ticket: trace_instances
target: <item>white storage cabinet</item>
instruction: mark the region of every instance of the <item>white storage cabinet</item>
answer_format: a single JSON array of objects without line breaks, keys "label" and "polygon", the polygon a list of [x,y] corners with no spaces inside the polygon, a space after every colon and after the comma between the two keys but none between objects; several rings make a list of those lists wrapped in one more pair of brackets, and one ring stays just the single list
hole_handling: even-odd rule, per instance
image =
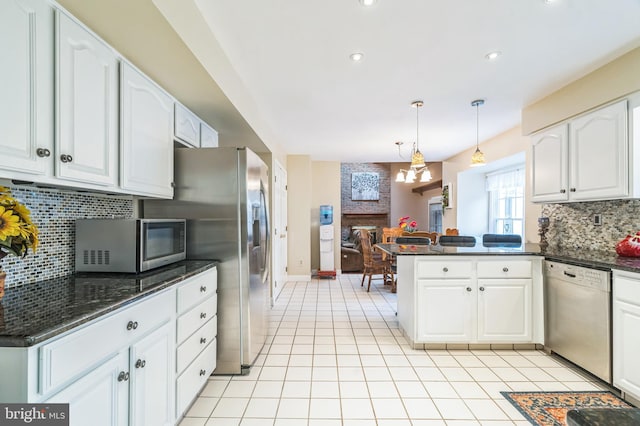
[{"label": "white storage cabinet", "polygon": [[172,198],[173,194],[173,99],[151,80],[128,63],[121,61],[121,124],[120,179],[122,188],[131,193],[162,198]]},{"label": "white storage cabinet", "polygon": [[612,353],[613,363],[613,385],[636,400],[640,400],[640,364],[638,360],[640,352],[640,274],[614,270],[612,287],[613,297],[612,315],[613,345]]},{"label": "white storage cabinet", "polygon": [[216,367],[217,347],[217,268],[212,268],[186,281],[177,288],[177,322],[176,345],[177,349],[176,360],[176,413],[178,418],[182,417],[195,399]]},{"label": "white storage cabinet", "polygon": [[110,47],[64,12],[56,10],[56,102],[57,131],[55,157],[56,178],[112,187],[117,187],[118,173],[118,60],[115,53]]},{"label": "white storage cabinet", "polygon": [[640,156],[640,94],[635,94],[626,98],[588,112],[553,127],[540,131],[532,136],[532,202],[566,202],[634,198],[640,197],[640,171],[637,164]]}]

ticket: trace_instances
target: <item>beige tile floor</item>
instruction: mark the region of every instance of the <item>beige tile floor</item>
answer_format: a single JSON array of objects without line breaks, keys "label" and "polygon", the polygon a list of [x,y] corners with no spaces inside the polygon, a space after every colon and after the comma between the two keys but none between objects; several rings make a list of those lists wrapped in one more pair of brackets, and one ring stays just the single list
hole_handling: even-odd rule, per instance
[{"label": "beige tile floor", "polygon": [[389,292],[389,288],[374,283],[369,293],[360,286],[360,274],[341,275],[335,280],[317,280],[287,283],[271,312],[271,323],[268,341],[250,373],[245,376],[212,376],[180,425],[185,426],[265,425],[286,426],[345,426],[504,425],[529,425],[528,421],[503,398],[499,391],[564,390],[589,390],[606,389],[600,383],[542,351],[478,350],[413,350],[401,334],[396,317],[396,295]]}]

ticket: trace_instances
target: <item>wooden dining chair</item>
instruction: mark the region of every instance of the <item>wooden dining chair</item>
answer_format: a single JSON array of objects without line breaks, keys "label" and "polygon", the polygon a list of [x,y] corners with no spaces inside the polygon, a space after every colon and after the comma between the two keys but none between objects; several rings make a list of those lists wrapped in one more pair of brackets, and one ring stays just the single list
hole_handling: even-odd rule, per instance
[{"label": "wooden dining chair", "polygon": [[438,234],[434,232],[419,231],[411,232],[406,232],[406,231],[402,233],[403,238],[404,237],[426,237],[430,239],[431,240],[431,244],[436,244],[437,240],[437,236]]},{"label": "wooden dining chair", "polygon": [[445,235],[448,236],[458,236],[459,234],[459,232],[457,228],[447,228],[445,231]]},{"label": "wooden dining chair", "polygon": [[368,284],[367,291],[370,291],[371,282],[374,276],[379,275],[383,280],[385,284],[391,284],[393,293],[395,289],[395,283],[394,274],[391,267],[391,261],[388,259],[383,259],[381,254],[374,252],[369,234],[367,230],[361,230],[360,235],[361,247],[363,256],[364,266],[363,275],[361,283],[361,287],[364,286],[365,279],[368,278]]}]

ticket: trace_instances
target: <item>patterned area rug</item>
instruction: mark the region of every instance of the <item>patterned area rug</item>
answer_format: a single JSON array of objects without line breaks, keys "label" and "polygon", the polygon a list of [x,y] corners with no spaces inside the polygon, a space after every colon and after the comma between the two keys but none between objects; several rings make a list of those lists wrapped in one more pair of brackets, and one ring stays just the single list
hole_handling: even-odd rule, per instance
[{"label": "patterned area rug", "polygon": [[547,426],[566,426],[566,412],[575,408],[632,408],[632,406],[608,391],[587,391],[583,392],[501,392],[502,395],[513,405],[534,425]]}]

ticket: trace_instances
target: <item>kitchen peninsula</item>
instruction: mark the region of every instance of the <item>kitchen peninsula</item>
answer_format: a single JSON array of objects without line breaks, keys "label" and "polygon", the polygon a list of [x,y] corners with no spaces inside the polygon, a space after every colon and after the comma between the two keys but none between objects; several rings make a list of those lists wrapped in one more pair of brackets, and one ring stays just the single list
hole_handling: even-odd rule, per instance
[{"label": "kitchen peninsula", "polygon": [[380,249],[397,257],[398,317],[400,328],[415,349],[468,345],[474,348],[502,347],[506,345],[521,344],[535,345],[544,343],[544,330],[542,256],[538,245],[531,244],[515,247],[485,247],[480,244],[464,247],[432,245],[425,246],[390,244],[379,244]]}]

